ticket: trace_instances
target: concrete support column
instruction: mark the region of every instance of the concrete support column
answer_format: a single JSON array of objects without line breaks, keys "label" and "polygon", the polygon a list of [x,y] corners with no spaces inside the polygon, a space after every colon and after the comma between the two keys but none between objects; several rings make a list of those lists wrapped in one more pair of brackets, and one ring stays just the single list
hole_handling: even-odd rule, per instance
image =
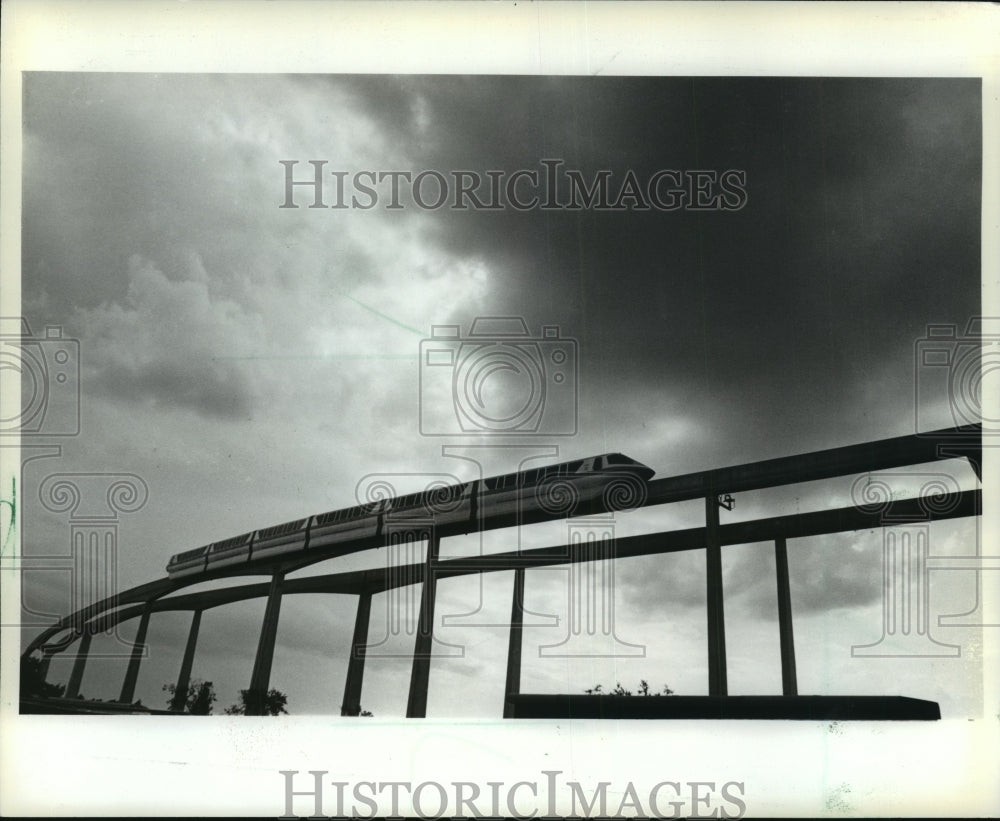
[{"label": "concrete support column", "polygon": [[785,696],[797,696],[797,683],[788,564],[786,542],[785,537],[780,537],[775,540],[775,556],[777,587],[779,632],[782,673],[782,689]]},{"label": "concrete support column", "polygon": [[371,592],[362,592],[359,597],[342,707],[341,716],[359,716],[361,709],[360,701],[362,689],[366,649],[370,624]]},{"label": "concrete support column", "polygon": [[187,691],[190,683],[190,679],[200,626],[202,610],[194,610],[181,667],[175,687],[175,702],[171,707],[172,711],[183,712],[185,706]]},{"label": "concrete support column", "polygon": [[44,652],[44,649],[42,652],[38,670],[40,678],[43,682],[47,682],[47,677],[52,657],[53,654]]},{"label": "concrete support column", "polygon": [[280,609],[284,572],[279,572],[272,576],[260,637],[246,702],[246,715],[264,715],[264,702],[269,686]]},{"label": "concrete support column", "polygon": [[706,562],[709,696],[727,696],[727,681],[722,569],[721,562],[721,546],[718,499],[714,493],[706,496]]},{"label": "concrete support column", "polygon": [[436,579],[435,570],[439,552],[440,541],[435,531],[429,533],[426,562],[416,636],[409,694],[406,714],[408,718],[425,718],[429,679],[433,633],[433,625],[436,591]]},{"label": "concrete support column", "polygon": [[92,637],[91,633],[84,627],[84,632],[81,638],[77,653],[65,693],[65,698],[78,698],[86,663],[91,643]]},{"label": "concrete support column", "polygon": [[141,660],[145,651],[145,643],[151,611],[147,607],[142,614],[134,642],[131,655],[122,688],[118,700],[123,703],[129,704],[133,702],[135,687],[137,682]]},{"label": "concrete support column", "polygon": [[523,634],[523,609],[525,570],[523,567],[515,570],[512,599],[505,696],[503,718],[513,718],[513,707],[510,697],[519,693],[520,687]]}]

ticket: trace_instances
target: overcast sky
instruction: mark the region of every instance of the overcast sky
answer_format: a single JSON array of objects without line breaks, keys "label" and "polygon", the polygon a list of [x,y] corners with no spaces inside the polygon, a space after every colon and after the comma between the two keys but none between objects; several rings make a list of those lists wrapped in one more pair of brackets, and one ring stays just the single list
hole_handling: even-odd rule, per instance
[{"label": "overcast sky", "polygon": [[[69,521],[37,504],[39,483],[51,473],[135,473],[148,485],[148,503],[119,521],[119,589],[161,577],[170,554],[253,529],[355,503],[355,485],[368,474],[418,474],[394,480],[410,490],[429,472],[472,476],[469,462],[442,455],[442,445],[490,444],[487,438],[421,436],[420,344],[434,325],[460,324],[466,334],[476,316],[520,316],[534,337],[553,324],[577,346],[574,436],[517,438],[522,448],[479,449],[486,473],[511,470],[536,447],[557,446],[560,459],[618,450],[654,468],[659,477],[944,427],[956,423],[936,373],[915,372],[914,348],[932,322],[964,325],[980,308],[981,86],[976,80],[32,74],[24,82],[23,312],[37,335],[52,324],[80,342],[81,434],[62,441],[62,454],[25,468],[24,553],[68,553]],[[849,647],[877,641],[881,631],[881,531],[800,541],[789,544],[801,692],[891,692],[938,700],[957,715],[979,714],[978,662],[968,650],[958,659],[852,660]],[[284,161],[295,161],[295,180],[309,179],[312,160],[323,160],[328,205],[337,172],[402,171],[542,172],[545,158],[591,178],[607,169],[615,192],[631,170],[643,186],[658,170],[740,172],[744,197],[731,209],[426,209],[405,197],[400,209],[387,208],[387,188],[375,208],[309,208],[311,193],[300,185],[287,209]],[[615,570],[619,658],[541,659],[535,646],[559,643],[559,628],[536,627],[526,638],[524,691],[569,692],[645,679],[683,693],[706,693],[703,553],[622,561]],[[440,630],[442,640],[465,647],[465,657],[439,658],[432,667],[429,715],[499,716],[506,648],[506,619],[512,574],[440,585],[439,614],[479,613]],[[285,598],[272,684],[288,693],[291,712],[339,712],[354,606],[353,597]],[[730,692],[781,692],[770,545],[727,548],[725,555]],[[222,709],[249,683],[262,601],[206,614],[193,676],[215,681]],[[369,661],[362,703],[380,716],[404,713],[412,636],[392,636]],[[161,685],[177,676],[187,617],[154,616],[137,697],[162,707]],[[849,503],[852,477],[777,494],[744,494],[728,520]],[[529,573],[528,606],[543,617],[567,613],[566,570]],[[969,610],[976,601],[972,573],[932,577],[932,617]],[[620,517],[618,533],[700,524],[701,505]],[[66,589],[50,573],[25,576],[25,603],[39,611],[66,612]],[[125,663],[93,660],[83,683],[85,696],[116,696]],[[934,525],[932,552],[969,553],[975,522]],[[450,551],[510,548],[509,533],[442,547]],[[954,645],[974,645],[971,630],[939,628],[934,637]],[[567,532],[563,523],[523,537],[534,544],[557,543]],[[435,395],[424,419],[447,426],[452,410]],[[939,466],[962,488],[976,486],[966,464]],[[387,630],[382,596],[373,606],[372,642]],[[379,566],[380,554],[321,567]],[[57,661],[50,678],[66,681],[70,665]]]}]

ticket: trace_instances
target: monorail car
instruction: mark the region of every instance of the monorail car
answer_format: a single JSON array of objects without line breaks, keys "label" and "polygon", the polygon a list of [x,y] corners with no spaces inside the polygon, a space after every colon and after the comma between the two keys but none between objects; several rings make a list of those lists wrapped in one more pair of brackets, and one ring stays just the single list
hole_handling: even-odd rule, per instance
[{"label": "monorail car", "polygon": [[623,510],[642,504],[646,483],[655,474],[651,468],[621,453],[610,453],[455,485],[436,486],[427,490],[320,514],[255,531],[174,555],[166,566],[169,577],[196,575],[205,571],[279,556],[288,553],[381,536],[396,527],[406,527],[409,523],[431,520],[440,525],[466,521],[471,531],[478,520],[529,510],[541,510],[568,518],[579,505],[602,497],[606,509]]},{"label": "monorail car", "polygon": [[245,563],[250,557],[255,533],[247,533],[232,538],[212,543],[207,550],[207,565],[216,569],[228,566]]},{"label": "monorail car", "polygon": [[176,554],[170,560],[167,566],[167,571],[170,576],[188,575],[203,572],[206,568],[206,557],[208,546],[201,547]]}]

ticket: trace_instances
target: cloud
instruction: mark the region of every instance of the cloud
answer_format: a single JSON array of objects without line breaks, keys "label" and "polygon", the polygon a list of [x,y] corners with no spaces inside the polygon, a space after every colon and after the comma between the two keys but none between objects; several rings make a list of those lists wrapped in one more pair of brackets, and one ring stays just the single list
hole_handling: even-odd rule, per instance
[{"label": "cloud", "polygon": [[262,317],[245,312],[238,303],[211,295],[204,269],[197,257],[191,258],[189,279],[170,280],[147,259],[134,255],[129,261],[129,286],[123,305],[113,303],[79,311],[75,322],[88,347],[88,375],[95,379],[88,389],[144,404],[188,409],[212,417],[245,418],[252,412],[255,391],[250,376],[237,357],[251,353],[251,345],[262,333]]}]

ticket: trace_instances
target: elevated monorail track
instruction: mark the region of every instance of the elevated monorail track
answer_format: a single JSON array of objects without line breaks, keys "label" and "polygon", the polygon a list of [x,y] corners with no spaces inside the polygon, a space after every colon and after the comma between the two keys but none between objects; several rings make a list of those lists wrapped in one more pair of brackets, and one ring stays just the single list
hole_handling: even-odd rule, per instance
[{"label": "elevated monorail track", "polygon": [[[408,715],[423,715],[429,666],[429,640],[436,582],[441,579],[508,570],[516,571],[509,681],[517,679],[520,649],[514,647],[518,585],[523,590],[523,573],[530,568],[707,549],[710,696],[725,696],[725,653],[719,549],[723,546],[775,541],[780,587],[782,571],[786,576],[781,600],[783,681],[786,695],[796,694],[784,544],[789,539],[981,515],[982,491],[974,490],[786,515],[720,525],[717,500],[724,495],[918,465],[946,459],[967,459],[981,482],[981,425],[969,425],[646,481],[626,509],[705,499],[706,526],[617,538],[599,549],[582,549],[579,544],[559,544],[533,549],[439,559],[440,539],[468,533],[618,512],[603,493],[586,495],[567,512],[524,503],[495,507],[472,499],[472,517],[384,516],[375,532],[334,544],[310,545],[307,537],[302,549],[236,564],[151,581],[89,605],[41,631],[23,650],[23,658],[40,651],[48,659],[75,644],[127,620],[141,619],[136,646],[141,645],[152,613],[186,611],[196,614],[186,658],[192,652],[202,610],[266,596],[268,604],[250,693],[266,688],[281,596],[302,593],[345,594],[360,597],[355,637],[364,636],[372,596],[404,585],[423,584],[423,595]],[[427,560],[418,563],[287,579],[288,575],[316,563],[409,540],[427,540]],[[363,652],[352,654],[344,712],[351,715],[359,696]],[[238,576],[263,576],[269,580],[183,594],[184,587]],[[137,675],[138,655],[134,653],[122,695],[128,695]],[[288,523],[255,533],[280,532]],[[73,672],[78,683],[82,668]]]},{"label": "elevated monorail track", "polygon": [[[799,538],[881,528],[888,514],[894,527],[928,521],[926,505],[921,499],[897,500],[888,508],[871,511],[851,507],[753,520],[720,526],[721,546],[747,545],[783,538]],[[430,570],[425,562],[361,570],[284,580],[282,594],[326,593],[331,594],[382,593],[400,586],[422,583]],[[440,559],[434,565],[432,571],[438,580],[484,573],[553,566],[591,561],[595,558],[569,544],[562,544],[531,549]],[[612,551],[600,558],[619,559],[703,549],[708,538],[705,527],[616,538]],[[267,596],[269,584],[262,582],[160,599],[147,607],[153,613],[202,610]],[[943,496],[936,501],[942,511],[933,518],[938,521],[979,515],[981,506],[981,491],[977,489]],[[95,620],[87,625],[95,633],[110,629],[117,623],[141,616],[146,604],[129,607]]]}]

